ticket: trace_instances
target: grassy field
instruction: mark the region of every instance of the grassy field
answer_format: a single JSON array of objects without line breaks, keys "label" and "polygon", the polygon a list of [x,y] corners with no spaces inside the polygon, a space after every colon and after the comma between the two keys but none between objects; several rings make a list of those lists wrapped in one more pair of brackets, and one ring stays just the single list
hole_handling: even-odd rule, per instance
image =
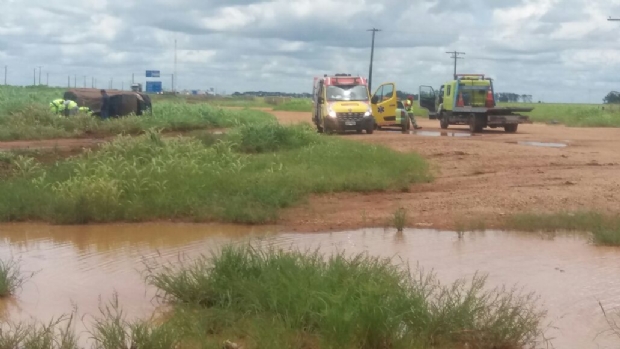
[{"label": "grassy field", "polygon": [[522,114],[527,115],[535,122],[548,123],[558,123],[573,127],[620,127],[620,106],[614,105],[578,104],[549,104],[545,103],[535,104],[513,103],[515,104],[499,104],[503,106],[528,107],[533,107],[534,111]]},{"label": "grassy field", "polygon": [[116,119],[102,120],[84,115],[66,118],[56,116],[49,111],[49,103],[54,99],[62,96],[64,90],[38,87],[29,88],[7,87],[0,87],[0,141],[34,139],[45,139],[90,136],[106,136],[122,134],[137,134],[152,128],[156,128],[165,131],[183,131],[214,128],[226,128],[246,124],[253,124],[258,122],[275,120],[273,116],[265,112],[247,109],[243,110],[235,110],[223,109],[203,103],[197,104],[188,103],[182,99],[154,102],[153,115],[145,116],[132,116]]},{"label": "grassy field", "polygon": [[[260,223],[275,222],[279,209],[299,203],[311,193],[348,192],[364,192],[407,189],[411,183],[429,181],[427,162],[415,154],[403,154],[381,147],[336,138],[322,137],[306,125],[285,127],[273,122],[239,126],[220,139],[212,135],[166,138],[154,131],[138,137],[125,136],[103,145],[99,149],[51,164],[42,164],[32,157],[21,155],[4,157],[4,178],[0,182],[0,221],[16,221],[39,220],[60,223],[76,223],[173,219],[196,221],[217,221],[243,223]],[[359,166],[360,159],[364,159],[364,167]]]},{"label": "grassy field", "polygon": [[593,243],[598,245],[611,246],[620,246],[620,216],[609,215],[593,212],[578,212],[575,213],[535,214],[521,214],[510,217],[505,224],[505,229],[529,232],[556,232],[560,231],[569,232],[577,232],[590,235]]}]

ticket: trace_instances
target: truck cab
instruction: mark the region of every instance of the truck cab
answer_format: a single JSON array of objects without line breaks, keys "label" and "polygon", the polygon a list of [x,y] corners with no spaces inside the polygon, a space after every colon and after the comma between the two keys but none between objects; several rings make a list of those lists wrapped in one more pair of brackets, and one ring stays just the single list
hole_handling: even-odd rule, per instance
[{"label": "truck cab", "polygon": [[367,80],[361,77],[348,74],[337,74],[333,76],[324,75],[322,78],[314,78],[312,120],[316,126],[319,133],[329,133],[336,132],[355,131],[360,134],[365,130],[369,135],[374,132],[375,123],[370,104],[370,97],[368,89]]},{"label": "truck cab", "polygon": [[497,107],[492,79],[486,77],[482,74],[457,74],[454,79],[443,84],[437,92],[430,86],[420,86],[420,107],[429,110],[429,119],[439,119],[441,128],[446,129],[451,125],[468,125],[471,132],[480,132],[487,127],[494,128],[503,127],[506,132],[512,133],[516,132],[519,124],[532,123],[527,116],[516,114],[518,112],[529,112],[534,108],[517,108]]}]

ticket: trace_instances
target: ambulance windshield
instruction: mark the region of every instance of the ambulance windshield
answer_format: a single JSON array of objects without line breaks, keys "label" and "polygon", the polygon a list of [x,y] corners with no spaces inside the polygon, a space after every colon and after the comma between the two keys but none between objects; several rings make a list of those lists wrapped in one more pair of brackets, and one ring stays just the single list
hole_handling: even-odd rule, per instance
[{"label": "ambulance windshield", "polygon": [[363,85],[335,85],[331,86],[327,86],[326,97],[328,101],[368,101],[369,99],[368,93],[366,87]]}]

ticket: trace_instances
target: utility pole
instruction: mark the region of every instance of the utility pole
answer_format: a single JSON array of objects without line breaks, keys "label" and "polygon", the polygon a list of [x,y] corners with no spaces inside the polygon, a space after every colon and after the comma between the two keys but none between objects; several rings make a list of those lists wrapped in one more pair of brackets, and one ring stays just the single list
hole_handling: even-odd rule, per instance
[{"label": "utility pole", "polygon": [[74,75],[74,88],[77,88],[77,75]]},{"label": "utility pole", "polygon": [[370,61],[369,71],[368,82],[368,88],[370,92],[371,94],[372,92],[372,74],[373,68],[374,52],[375,40],[375,36],[377,32],[381,31],[381,29],[373,28],[368,30],[366,30],[372,32],[371,54]]},{"label": "utility pole", "polygon": [[174,56],[174,70],[172,86],[173,92],[174,93],[176,92],[176,88],[175,83],[177,72],[177,40],[175,37]]},{"label": "utility pole", "polygon": [[70,80],[70,76],[68,76],[68,83],[67,87],[70,88],[71,87]]},{"label": "utility pole", "polygon": [[8,67],[9,66],[5,65],[4,74],[4,84],[6,87],[7,83],[7,79]]},{"label": "utility pole", "polygon": [[33,86],[36,86],[36,68],[34,69],[33,82]]},{"label": "utility pole", "polygon": [[465,53],[463,52],[454,51],[452,52],[445,52],[452,55],[451,56],[454,60],[454,79],[456,79],[457,69],[457,60],[459,59],[463,59],[464,58],[458,56],[461,55],[465,55]]},{"label": "utility pole", "polygon": [[49,72],[47,72],[46,75],[46,86],[50,87],[49,86]]},{"label": "utility pole", "polygon": [[41,68],[43,67],[39,66],[39,71],[38,84],[41,85]]}]

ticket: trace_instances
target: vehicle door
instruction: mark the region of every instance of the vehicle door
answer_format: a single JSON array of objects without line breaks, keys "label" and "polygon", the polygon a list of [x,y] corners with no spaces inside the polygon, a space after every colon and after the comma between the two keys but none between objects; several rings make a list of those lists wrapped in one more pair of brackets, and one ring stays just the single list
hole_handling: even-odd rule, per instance
[{"label": "vehicle door", "polygon": [[397,97],[395,85],[394,83],[387,83],[380,86],[376,91],[371,100],[373,115],[377,124],[380,125],[394,124],[396,121]]},{"label": "vehicle door", "polygon": [[419,103],[420,107],[429,111],[429,117],[433,117],[437,112],[436,105],[436,94],[434,89],[430,86],[420,86],[419,93]]}]

